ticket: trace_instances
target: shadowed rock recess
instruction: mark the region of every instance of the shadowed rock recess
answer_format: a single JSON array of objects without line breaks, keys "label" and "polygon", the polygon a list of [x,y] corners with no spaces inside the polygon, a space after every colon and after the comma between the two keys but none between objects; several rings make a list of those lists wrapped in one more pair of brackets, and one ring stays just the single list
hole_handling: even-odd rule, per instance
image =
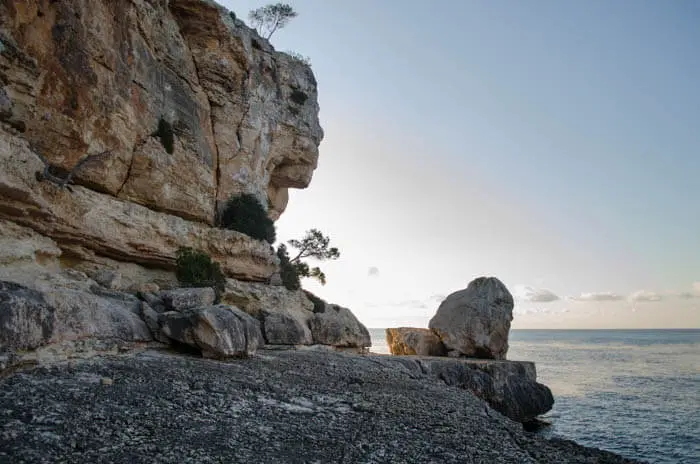
[{"label": "shadowed rock recess", "polygon": [[[547,440],[525,433],[522,426],[552,406],[551,392],[536,381],[533,363],[504,361],[511,308],[493,281],[474,295],[500,298],[498,307],[479,305],[478,323],[490,331],[489,340],[475,339],[470,326],[464,326],[462,301],[450,308],[445,327],[437,322],[416,338],[407,332],[396,336],[405,354],[449,354],[459,359],[418,356],[391,357],[368,354],[370,333],[349,309],[279,285],[279,260],[268,243],[216,226],[218,213],[231,196],[245,193],[256,196],[273,221],[287,208],[288,188],[307,188],[316,167],[323,133],[318,121],[317,83],[307,63],[276,50],[234,15],[211,0],[0,0],[0,463],[68,462],[73,463],[341,462],[610,463],[630,462],[614,455],[560,440]],[[210,256],[224,275],[214,288],[180,288],[175,272],[178,249],[189,246]],[[461,359],[475,350],[497,360]],[[488,312],[501,314],[492,328]]]}]

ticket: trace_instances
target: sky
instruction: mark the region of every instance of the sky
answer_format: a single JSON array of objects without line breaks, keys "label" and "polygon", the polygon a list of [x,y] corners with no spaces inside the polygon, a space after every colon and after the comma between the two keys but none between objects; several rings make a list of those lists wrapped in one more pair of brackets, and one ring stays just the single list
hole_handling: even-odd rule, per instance
[{"label": "sky", "polygon": [[[312,227],[321,229],[342,252],[338,261],[319,263],[329,279],[325,286],[306,280],[304,286],[329,301],[349,307],[367,327],[426,326],[444,297],[467,286],[477,276],[494,276],[502,280],[516,297],[513,328],[700,328],[700,18],[700,1],[592,0],[586,2],[454,0],[297,0],[290,3],[300,15],[270,39],[278,51],[291,50],[309,57],[319,85],[320,120],[325,132],[317,170],[308,189],[291,191],[288,209],[277,223],[279,239],[297,238]],[[222,0],[241,19],[265,1]]]}]

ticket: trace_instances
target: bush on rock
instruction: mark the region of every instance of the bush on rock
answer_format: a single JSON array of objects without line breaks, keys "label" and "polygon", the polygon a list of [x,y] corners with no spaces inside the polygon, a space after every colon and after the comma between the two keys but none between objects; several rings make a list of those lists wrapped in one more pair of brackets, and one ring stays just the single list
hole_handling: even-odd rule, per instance
[{"label": "bush on rock", "polygon": [[222,272],[219,264],[211,260],[210,256],[204,252],[198,251],[188,247],[183,247],[178,250],[176,264],[176,276],[181,286],[186,287],[210,287],[214,288],[216,297],[215,301],[218,302],[225,287],[225,277]]},{"label": "bush on rock", "polygon": [[257,198],[251,194],[242,194],[242,195],[231,197],[226,204],[218,219],[218,223],[219,227],[238,231],[258,240],[266,241],[271,244],[275,241],[276,235],[274,223],[268,216],[267,213]]}]

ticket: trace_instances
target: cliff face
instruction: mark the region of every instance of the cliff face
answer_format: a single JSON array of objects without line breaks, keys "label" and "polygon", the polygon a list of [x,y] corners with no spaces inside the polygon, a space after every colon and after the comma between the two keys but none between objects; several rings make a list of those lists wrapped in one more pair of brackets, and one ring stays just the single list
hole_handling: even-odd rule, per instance
[{"label": "cliff face", "polygon": [[[288,188],[306,188],[315,168],[323,132],[318,122],[317,85],[309,66],[276,50],[220,6],[207,0],[25,0],[0,0],[0,218],[25,226],[56,241],[64,253],[81,260],[98,262],[100,257],[163,268],[172,267],[175,250],[182,245],[199,246],[221,262],[226,274],[249,280],[265,280],[276,270],[276,259],[269,247],[235,232],[212,229],[217,208],[234,193],[254,193],[268,209],[274,220],[286,209]],[[46,173],[62,180],[72,169],[75,186],[68,190],[35,175],[47,165]],[[163,136],[171,128],[174,135],[173,150],[166,150]]]}]

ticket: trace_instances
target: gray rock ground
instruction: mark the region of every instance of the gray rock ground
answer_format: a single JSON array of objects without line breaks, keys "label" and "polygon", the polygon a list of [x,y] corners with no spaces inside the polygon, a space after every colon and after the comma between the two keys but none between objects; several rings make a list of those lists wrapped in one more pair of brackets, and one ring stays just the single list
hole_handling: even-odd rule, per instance
[{"label": "gray rock ground", "polygon": [[610,453],[582,447],[566,440],[547,440],[523,431],[520,425],[505,418],[468,392],[410,370],[389,366],[372,356],[306,350],[302,351],[261,351],[251,359],[222,362],[157,351],[66,362],[19,371],[0,379],[0,463],[220,463],[551,463],[620,463],[633,462]]}]

